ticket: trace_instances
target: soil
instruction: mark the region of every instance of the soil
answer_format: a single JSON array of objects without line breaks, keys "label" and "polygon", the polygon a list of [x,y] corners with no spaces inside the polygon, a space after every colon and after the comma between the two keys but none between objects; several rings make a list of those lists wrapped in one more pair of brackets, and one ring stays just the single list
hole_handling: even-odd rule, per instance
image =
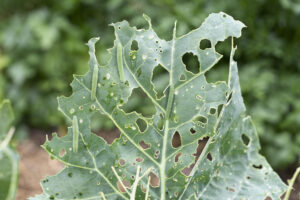
[{"label": "soil", "polygon": [[[45,139],[45,134],[39,131],[33,131],[28,139],[20,144],[18,148],[18,151],[20,155],[20,172],[18,189],[17,200],[25,200],[28,198],[42,193],[42,189],[40,185],[40,180],[48,176],[53,175],[60,171],[64,166],[56,160],[51,160],[48,155],[40,146],[44,143]],[[109,134],[106,132],[99,132],[97,134],[103,137],[110,143],[117,137],[119,137],[119,134],[115,132],[109,132]],[[300,190],[300,178],[299,177],[297,182],[294,187],[297,190],[294,190],[291,195],[290,200],[299,200]],[[292,174],[295,170],[294,168],[292,169],[288,169],[284,171],[280,171],[279,173],[282,179],[286,181],[287,179],[291,178]],[[199,144],[199,147],[195,156],[199,155],[204,145]],[[107,135],[114,136],[112,137],[107,137]],[[189,171],[190,171],[190,169],[186,169]]]},{"label": "soil", "polygon": [[51,160],[48,155],[40,146],[44,143],[45,139],[45,134],[37,132],[33,132],[28,140],[24,141],[19,145],[18,150],[20,157],[20,163],[19,165],[20,171],[18,189],[17,196],[17,200],[25,200],[30,197],[33,197],[38,194],[42,194],[42,189],[39,183],[43,179],[47,176],[55,174],[63,168],[63,164],[62,164],[55,160]]}]

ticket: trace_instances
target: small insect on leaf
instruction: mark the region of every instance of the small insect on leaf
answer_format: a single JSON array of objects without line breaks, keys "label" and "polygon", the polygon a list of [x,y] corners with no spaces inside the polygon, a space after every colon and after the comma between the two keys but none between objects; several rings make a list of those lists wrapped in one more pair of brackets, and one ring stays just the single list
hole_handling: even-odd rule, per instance
[{"label": "small insect on leaf", "polygon": [[77,116],[73,116],[73,151],[76,153],[78,150],[78,144],[79,134],[78,121]]},{"label": "small insect on leaf", "polygon": [[98,65],[95,64],[94,67],[92,81],[92,85],[91,96],[91,100],[95,100],[96,95],[96,91],[98,79],[98,72],[99,68],[98,70]]},{"label": "small insect on leaf", "polygon": [[124,76],[123,61],[122,51],[122,47],[121,43],[119,43],[117,49],[117,59],[118,69],[121,83],[122,82],[124,82]]}]

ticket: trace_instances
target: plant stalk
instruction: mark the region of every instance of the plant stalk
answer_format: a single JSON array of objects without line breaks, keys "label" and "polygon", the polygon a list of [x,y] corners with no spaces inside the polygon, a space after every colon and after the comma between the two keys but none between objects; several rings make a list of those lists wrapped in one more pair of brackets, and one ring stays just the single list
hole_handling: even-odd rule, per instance
[{"label": "plant stalk", "polygon": [[291,180],[288,180],[289,185],[288,189],[284,198],[284,200],[289,200],[290,195],[292,190],[293,190],[293,186],[295,182],[297,177],[300,173],[300,167],[298,167]]}]

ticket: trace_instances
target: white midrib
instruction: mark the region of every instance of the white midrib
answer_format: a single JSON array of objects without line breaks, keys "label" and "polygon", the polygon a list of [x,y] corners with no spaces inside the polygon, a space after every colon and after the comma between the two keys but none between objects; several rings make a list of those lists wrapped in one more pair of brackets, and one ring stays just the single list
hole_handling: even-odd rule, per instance
[{"label": "white midrib", "polygon": [[163,143],[162,152],[162,157],[160,167],[161,188],[161,196],[160,200],[165,200],[166,188],[166,173],[165,175],[166,167],[166,153],[168,140],[169,126],[169,119],[172,106],[173,102],[174,94],[173,73],[174,59],[174,53],[176,38],[176,21],[175,24],[173,32],[173,37],[171,51],[170,71],[170,83],[169,81],[170,88],[167,105],[165,118],[164,131]]}]

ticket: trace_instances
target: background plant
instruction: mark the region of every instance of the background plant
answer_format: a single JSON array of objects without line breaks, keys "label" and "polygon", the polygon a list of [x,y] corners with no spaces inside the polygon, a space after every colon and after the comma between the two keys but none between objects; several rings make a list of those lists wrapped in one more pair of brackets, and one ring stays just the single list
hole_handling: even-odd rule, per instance
[{"label": "background plant", "polygon": [[17,186],[18,174],[18,157],[16,153],[10,147],[10,141],[12,137],[14,132],[14,128],[12,126],[13,121],[14,117],[10,103],[8,100],[4,100],[4,101],[0,103],[0,187],[0,199],[7,200],[11,200],[15,199]]},{"label": "background plant", "polygon": [[[0,2],[0,71],[0,86],[5,89],[0,91],[0,98],[7,96],[11,99],[16,111],[18,130],[26,124],[31,127],[44,128],[50,128],[64,123],[62,115],[57,113],[56,96],[61,93],[70,94],[70,89],[64,82],[72,80],[72,73],[82,73],[88,70],[85,64],[87,60],[85,42],[92,36],[101,35],[102,41],[97,48],[101,64],[106,63],[108,55],[105,50],[112,45],[112,29],[106,25],[112,22],[126,19],[139,27],[146,24],[141,16],[143,12],[152,17],[153,23],[158,34],[164,38],[169,39],[174,20],[178,20],[178,35],[185,33],[189,30],[199,26],[201,22],[208,13],[215,12],[222,10],[243,21],[248,26],[243,38],[238,41],[240,48],[248,50],[236,54],[242,65],[240,72],[243,92],[249,111],[253,116],[263,145],[263,152],[274,167],[283,168],[299,161],[300,143],[300,106],[299,101],[294,101],[300,97],[298,86],[300,81],[298,77],[300,66],[299,56],[300,52],[299,4],[290,0],[275,1],[270,0],[238,1],[186,1],[182,0],[174,1],[167,0],[161,1],[128,1],[112,0],[99,2],[95,0],[81,1],[67,0],[63,1],[11,0],[5,0]],[[151,107],[147,107],[137,91],[130,109],[137,109],[147,113],[151,113]],[[221,72],[208,75],[211,80],[220,80],[220,74],[224,74],[223,81],[227,72],[223,62],[217,67]],[[102,124],[97,123],[94,129],[104,128],[109,129],[113,127],[109,120],[101,120]],[[220,45],[216,47],[222,54],[230,51],[228,47]]]}]

